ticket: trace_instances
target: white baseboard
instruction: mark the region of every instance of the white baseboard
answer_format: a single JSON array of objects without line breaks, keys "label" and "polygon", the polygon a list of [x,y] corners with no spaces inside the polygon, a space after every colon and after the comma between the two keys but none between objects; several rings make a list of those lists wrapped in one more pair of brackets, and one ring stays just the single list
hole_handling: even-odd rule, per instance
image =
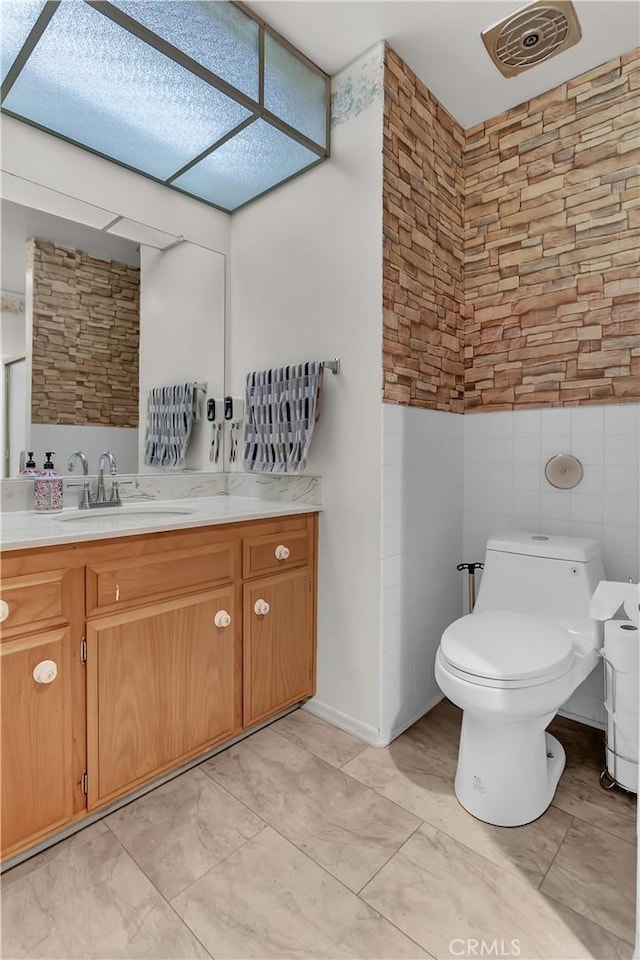
[{"label": "white baseboard", "polygon": [[302,708],[344,731],[373,746],[381,746],[379,731],[375,728],[349,716],[321,701],[316,697],[305,703]]},{"label": "white baseboard", "polygon": [[565,710],[559,710],[558,715],[569,719],[592,727],[599,730],[604,730],[604,722],[593,718],[581,715]]},{"label": "white baseboard", "polygon": [[382,732],[314,698],[305,703],[302,708],[372,746],[379,747],[385,747],[423,716],[432,709],[443,699],[443,695],[439,692],[414,716],[393,726],[389,732]]},{"label": "white baseboard", "polygon": [[378,746],[386,746],[394,740],[423,716],[434,708],[439,703],[445,698],[439,690],[417,713],[410,718],[394,725],[389,732],[382,732],[379,739]]}]

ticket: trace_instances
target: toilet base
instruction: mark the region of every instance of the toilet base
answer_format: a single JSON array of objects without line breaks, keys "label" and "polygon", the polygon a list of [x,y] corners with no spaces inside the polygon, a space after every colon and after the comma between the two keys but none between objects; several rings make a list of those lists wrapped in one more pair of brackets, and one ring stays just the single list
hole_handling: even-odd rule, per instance
[{"label": "toilet base", "polygon": [[555,714],[516,722],[495,721],[464,710],[455,786],[455,794],[462,806],[476,818],[496,826],[520,826],[539,818],[551,803],[566,761],[565,751],[559,741],[544,730]]}]

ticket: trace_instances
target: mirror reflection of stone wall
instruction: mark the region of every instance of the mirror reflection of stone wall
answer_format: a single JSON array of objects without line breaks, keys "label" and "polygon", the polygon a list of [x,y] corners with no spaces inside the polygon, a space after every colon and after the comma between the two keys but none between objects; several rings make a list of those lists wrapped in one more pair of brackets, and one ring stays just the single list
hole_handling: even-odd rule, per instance
[{"label": "mirror reflection of stone wall", "polygon": [[[24,413],[22,432],[4,430],[11,447],[4,454],[4,476],[14,476],[19,472],[20,452],[33,449],[37,467],[43,466],[45,451],[54,451],[56,468],[66,474],[69,454],[79,448],[88,455],[91,472],[96,473],[98,455],[107,448],[115,453],[121,473],[137,471],[138,430],[140,257],[137,244],[123,238],[106,236],[93,228],[2,199],[2,284],[26,297],[26,309],[21,318],[27,377],[21,400],[15,395],[11,402],[15,414],[21,402]],[[1,334],[5,341],[5,320]]]},{"label": "mirror reflection of stone wall", "polygon": [[83,251],[34,238],[27,243],[27,263],[33,274],[33,322],[31,420],[34,425],[94,425],[138,429],[138,377],[140,274],[139,267],[91,256]]}]

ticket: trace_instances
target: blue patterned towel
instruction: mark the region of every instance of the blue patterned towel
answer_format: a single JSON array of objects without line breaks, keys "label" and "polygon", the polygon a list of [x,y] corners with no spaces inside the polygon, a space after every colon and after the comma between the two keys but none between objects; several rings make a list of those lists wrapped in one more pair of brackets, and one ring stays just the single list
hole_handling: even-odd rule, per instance
[{"label": "blue patterned towel", "polygon": [[249,373],[247,377],[245,427],[243,461],[246,470],[256,472],[291,473],[299,472],[305,468],[313,432],[318,415],[323,376],[323,363],[316,361],[297,365]]},{"label": "blue patterned towel", "polygon": [[183,466],[191,435],[192,425],[197,416],[197,397],[194,382],[152,389],[148,395],[144,461],[146,465],[165,467],[169,468]]}]

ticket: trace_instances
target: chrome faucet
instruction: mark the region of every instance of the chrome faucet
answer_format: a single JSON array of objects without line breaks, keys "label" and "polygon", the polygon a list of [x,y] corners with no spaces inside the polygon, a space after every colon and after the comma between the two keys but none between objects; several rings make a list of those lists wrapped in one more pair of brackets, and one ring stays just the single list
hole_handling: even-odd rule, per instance
[{"label": "chrome faucet", "polygon": [[100,455],[98,463],[98,483],[95,503],[103,506],[107,503],[113,503],[114,499],[113,494],[110,501],[107,501],[104,480],[104,464],[105,460],[109,462],[110,473],[113,477],[117,472],[117,467],[115,457],[109,450]]},{"label": "chrome faucet", "polygon": [[[82,486],[83,490],[79,506],[81,510],[103,507],[122,507],[120,492],[120,483],[117,479],[113,480],[109,498],[107,498],[105,486],[104,473],[105,463],[108,463],[110,475],[115,477],[117,470],[116,459],[109,450],[100,455],[98,466],[99,470],[97,488],[95,496],[92,495],[90,482],[87,478],[81,483],[68,483],[67,487]],[[77,457],[81,459],[84,467],[87,458],[79,451],[70,456],[69,469],[72,469],[71,462],[73,458]],[[124,481],[125,485],[133,481]]]},{"label": "chrome faucet", "polygon": [[76,459],[79,459],[82,465],[83,475],[88,475],[89,469],[88,459],[82,451],[76,451],[69,456],[67,468],[70,472],[74,471]]}]

